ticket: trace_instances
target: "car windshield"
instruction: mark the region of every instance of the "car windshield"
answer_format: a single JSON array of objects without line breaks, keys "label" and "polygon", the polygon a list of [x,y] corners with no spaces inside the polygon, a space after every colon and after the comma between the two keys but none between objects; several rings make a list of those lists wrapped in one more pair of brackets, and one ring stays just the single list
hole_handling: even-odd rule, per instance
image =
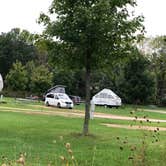
[{"label": "car windshield", "polygon": [[67,95],[65,94],[58,94],[58,98],[61,99],[69,99]]}]

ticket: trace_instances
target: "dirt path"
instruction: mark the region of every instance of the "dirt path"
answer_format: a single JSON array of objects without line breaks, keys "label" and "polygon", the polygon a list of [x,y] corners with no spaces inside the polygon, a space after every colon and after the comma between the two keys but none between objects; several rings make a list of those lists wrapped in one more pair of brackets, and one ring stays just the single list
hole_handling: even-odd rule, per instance
[{"label": "dirt path", "polygon": [[132,125],[126,125],[112,124],[108,124],[102,123],[102,125],[109,127],[117,128],[121,128],[135,130],[143,130],[158,131],[166,131],[166,128],[162,127],[158,127],[146,126],[139,126],[135,125],[131,126]]},{"label": "dirt path", "polygon": [[[132,120],[130,121],[134,120],[143,121],[147,121],[147,119],[143,118],[139,118],[135,119],[135,117],[122,116],[118,115],[104,113],[100,113],[96,112],[94,113],[94,117],[99,118],[113,119],[122,120]],[[156,110],[143,110],[146,112],[153,112],[165,114],[166,112],[166,111]],[[148,119],[149,121],[154,122],[166,122],[166,120],[152,119]],[[72,112],[77,114],[79,113],[84,116],[84,115],[83,111],[73,109]],[[48,107],[44,106],[38,106],[41,108],[47,108],[48,110]],[[50,109],[54,110],[51,108],[50,108]]]},{"label": "dirt path", "polygon": [[131,121],[135,120],[140,121],[148,121],[146,120],[153,122],[166,122],[166,120],[157,119],[153,119],[149,118],[148,119],[144,118],[139,118],[124,116],[122,116],[110,114],[99,113],[95,113],[94,117],[102,118],[111,119],[126,120],[131,120]]},{"label": "dirt path", "polygon": [[[69,117],[84,117],[84,112],[77,110],[68,110],[62,109],[56,110],[50,109],[49,111],[47,110],[42,109],[42,110],[25,109],[21,108],[5,107],[0,106],[1,111],[6,112],[19,112],[28,114],[32,114],[49,115],[54,115]],[[117,115],[102,113],[94,113],[94,118],[97,118],[112,119],[132,121],[134,120],[141,121],[147,121],[147,119],[141,118],[137,118],[137,119],[134,117],[121,116]],[[166,120],[156,119],[148,119],[148,121],[155,122],[164,122],[162,123],[166,122]]]},{"label": "dirt path", "polygon": [[21,113],[39,115],[55,115],[55,116],[57,115],[67,117],[82,117],[83,115],[84,114],[77,113],[70,111],[72,112],[68,111],[64,111],[63,109],[59,111],[51,110],[50,111],[46,110],[38,110],[26,109],[20,108],[4,107],[0,107],[0,109],[4,109],[2,110],[0,110],[2,112],[14,112]]}]

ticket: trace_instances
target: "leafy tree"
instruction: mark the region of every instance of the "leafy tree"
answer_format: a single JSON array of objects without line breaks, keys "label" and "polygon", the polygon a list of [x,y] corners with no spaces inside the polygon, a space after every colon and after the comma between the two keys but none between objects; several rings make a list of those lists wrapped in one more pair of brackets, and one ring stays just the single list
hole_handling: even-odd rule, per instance
[{"label": "leafy tree", "polygon": [[29,91],[31,91],[31,80],[32,74],[36,67],[36,63],[35,65],[34,61],[30,61],[26,63],[25,68],[27,72],[28,76],[27,77],[28,81],[26,90]]},{"label": "leafy tree", "polygon": [[[150,61],[136,50],[135,53],[133,51],[133,55],[129,57],[128,61],[127,62],[124,67],[124,74],[123,81],[120,82],[122,83],[120,86],[121,94],[126,102],[129,103],[139,104],[148,102],[152,102],[153,97],[154,99],[155,89],[155,84],[154,75],[149,71],[150,65]],[[152,99],[151,100],[151,101],[148,100]]]},{"label": "leafy tree", "polygon": [[17,61],[14,63],[12,68],[7,75],[6,78],[7,87],[12,90],[23,91],[27,91],[35,93],[39,95],[40,95],[44,92],[49,88],[51,87],[52,83],[52,74],[47,67],[43,66],[44,65],[38,66],[36,67],[33,61],[29,62],[24,66],[23,66],[21,62]]},{"label": "leafy tree", "polygon": [[15,64],[14,62],[12,69],[9,72],[6,77],[7,87],[13,90],[17,90],[21,91],[22,90],[24,91],[26,89],[28,81],[28,76],[25,68],[22,64],[22,63],[18,61],[17,60]]},{"label": "leafy tree", "polygon": [[141,43],[142,47],[140,47],[142,52],[146,53],[146,57],[148,57],[151,63],[151,73],[152,71],[155,76],[156,86],[156,93],[155,100],[156,104],[161,105],[166,104],[166,66],[166,36],[157,36],[159,37],[151,38],[147,38]]},{"label": "leafy tree", "polygon": [[68,67],[80,69],[85,69],[86,90],[85,91],[86,95],[85,118],[83,128],[83,135],[87,135],[89,132],[89,121],[90,113],[89,115],[90,101],[90,76],[92,71],[98,68],[102,67],[111,61],[119,57],[124,56],[128,54],[130,49],[131,43],[136,37],[135,33],[139,30],[143,30],[141,22],[143,21],[142,17],[130,17],[128,10],[129,5],[134,7],[137,3],[133,0],[53,0],[49,10],[49,15],[54,15],[55,20],[53,20],[48,16],[42,13],[40,16],[39,22],[43,22],[46,27],[44,34],[48,36],[48,38],[52,38],[52,43],[50,46],[51,53],[54,61],[60,64],[66,65]]},{"label": "leafy tree", "polygon": [[37,60],[35,62],[39,65],[43,65],[48,66],[48,40],[43,39],[42,37],[38,37],[38,39],[36,40],[34,44],[37,50],[38,56],[37,55]]},{"label": "leafy tree", "polygon": [[38,93],[38,95],[42,95],[40,94],[43,93],[51,87],[52,83],[52,76],[53,76],[51,72],[50,72],[48,68],[47,68],[43,65],[39,66],[38,66],[34,68],[31,74],[30,85],[29,85],[32,92]]},{"label": "leafy tree", "polygon": [[152,70],[155,70],[156,77],[157,87],[157,97],[156,95],[157,100],[157,104],[162,105],[166,105],[166,52],[161,52],[159,57],[156,58],[155,64],[155,68]]},{"label": "leafy tree", "polygon": [[84,71],[80,70],[79,71],[73,70],[64,69],[56,68],[55,70],[54,68],[53,75],[53,81],[54,85],[65,85],[67,88],[67,93],[73,95],[78,95],[82,97],[86,97],[84,95],[85,88]]},{"label": "leafy tree", "polygon": [[156,78],[156,82],[157,86],[156,87],[157,91],[156,96],[156,100],[157,104],[161,105],[165,105],[166,103],[166,66],[166,36],[158,36],[160,37],[153,38],[151,41],[151,45],[154,50],[154,51],[151,55],[151,62],[152,70],[155,74]]},{"label": "leafy tree", "polygon": [[29,61],[33,59],[36,59],[37,55],[36,49],[30,39],[31,34],[27,31],[23,30],[22,32],[19,28],[14,28],[16,29],[12,29],[10,32],[6,33],[2,33],[0,36],[0,70],[4,78],[9,71],[12,66],[16,61],[17,60],[19,61],[24,65]]}]

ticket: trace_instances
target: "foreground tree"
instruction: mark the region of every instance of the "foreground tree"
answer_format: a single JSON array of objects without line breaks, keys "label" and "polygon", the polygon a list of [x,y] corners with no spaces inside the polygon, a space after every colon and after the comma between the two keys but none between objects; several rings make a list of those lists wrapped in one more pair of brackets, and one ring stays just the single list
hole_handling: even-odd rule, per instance
[{"label": "foreground tree", "polygon": [[[49,10],[49,14],[54,16],[55,20],[53,20],[48,16],[43,13],[40,15],[39,22],[44,24],[46,28],[44,32],[49,38],[52,38],[52,44],[50,46],[51,53],[53,58],[57,64],[62,64],[68,67],[84,69],[86,77],[86,95],[85,118],[83,128],[83,135],[87,135],[89,132],[89,120],[90,116],[89,112],[90,106],[90,76],[92,71],[103,66],[107,64],[111,61],[121,56],[124,56],[129,53],[131,42],[136,39],[135,32],[143,29],[141,22],[143,21],[142,17],[129,17],[130,15],[127,9],[129,5],[133,7],[137,4],[134,0],[53,0]],[[56,37],[56,41],[54,40]]]}]

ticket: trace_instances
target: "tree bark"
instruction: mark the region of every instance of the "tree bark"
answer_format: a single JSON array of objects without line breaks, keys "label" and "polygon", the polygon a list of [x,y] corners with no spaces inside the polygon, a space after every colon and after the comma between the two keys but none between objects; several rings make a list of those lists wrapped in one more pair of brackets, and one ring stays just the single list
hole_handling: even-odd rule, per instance
[{"label": "tree bark", "polygon": [[90,111],[90,71],[91,73],[90,66],[90,57],[88,53],[86,56],[86,92],[85,107],[85,115],[83,129],[83,135],[85,136],[89,134],[89,127]]}]

